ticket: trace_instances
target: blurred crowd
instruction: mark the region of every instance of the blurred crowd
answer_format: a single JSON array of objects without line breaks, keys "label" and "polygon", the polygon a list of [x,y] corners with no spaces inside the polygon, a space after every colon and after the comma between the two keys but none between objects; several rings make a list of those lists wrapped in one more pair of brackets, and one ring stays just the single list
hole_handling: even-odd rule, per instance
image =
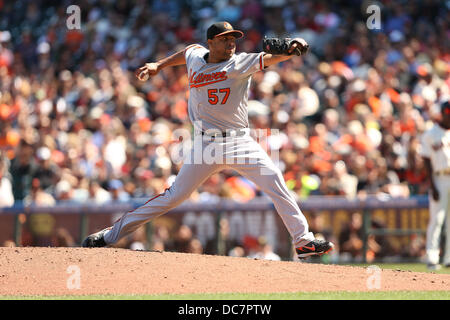
[{"label": "blurred crowd", "polygon": [[[142,226],[133,233],[119,240],[113,247],[142,251],[171,252],[216,255],[274,261],[289,260],[299,261],[293,246],[288,250],[288,243],[276,241],[270,236],[263,235],[257,236],[247,234],[239,238],[230,230],[230,220],[223,217],[219,220],[218,231],[213,237],[200,239],[196,233],[196,227],[182,223],[175,223],[169,219],[156,220],[155,223]],[[330,240],[335,244],[335,248],[330,254],[311,258],[303,262],[318,263],[387,262],[407,261],[412,262],[418,262],[423,260],[425,253],[425,235],[414,234],[400,237],[376,235],[369,235],[366,248],[364,248],[363,214],[356,211],[350,214],[349,221],[343,222],[339,231],[333,230],[325,223],[325,215],[320,212],[313,212],[309,219],[309,226],[316,238]],[[22,232],[20,246],[78,247],[79,243],[74,235],[66,228],[50,222],[51,227],[44,227],[42,223],[38,226],[36,221],[26,225]],[[386,228],[386,223],[374,218],[371,225],[372,229]],[[4,247],[17,247],[14,240],[6,240],[0,245]],[[52,221],[51,217],[43,217]]]},{"label": "blurred crowd", "polygon": [[[131,198],[148,197],[163,191],[172,183],[182,164],[174,162],[170,155],[175,145],[172,134],[178,128],[191,129],[187,111],[187,78],[184,66],[169,68],[147,82],[138,82],[133,71],[145,63],[165,57],[192,43],[205,44],[206,30],[214,21],[225,20],[245,33],[245,37],[237,42],[237,51],[260,52],[262,37],[303,37],[311,46],[307,56],[293,59],[254,74],[249,97],[250,127],[280,129],[280,135],[270,136],[264,148],[279,151],[279,166],[291,191],[300,199],[313,195],[340,195],[350,197],[384,194],[399,197],[426,193],[428,189],[423,161],[418,154],[420,134],[439,118],[439,104],[450,95],[449,2],[437,0],[415,1],[379,1],[381,29],[368,29],[367,1],[211,0],[85,0],[79,1],[81,30],[67,28],[69,1],[37,0],[0,1],[0,206],[10,206],[16,201],[46,205],[60,201],[87,202],[126,201]],[[247,201],[261,195],[255,186],[233,172],[225,171],[213,176],[191,196],[191,201],[214,201],[221,197]]]}]

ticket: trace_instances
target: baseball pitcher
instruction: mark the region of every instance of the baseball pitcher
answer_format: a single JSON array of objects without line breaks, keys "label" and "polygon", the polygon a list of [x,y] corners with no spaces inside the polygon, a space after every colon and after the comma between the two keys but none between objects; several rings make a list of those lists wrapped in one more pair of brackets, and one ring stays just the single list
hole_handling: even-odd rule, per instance
[{"label": "baseball pitcher", "polygon": [[447,219],[446,228],[446,239],[445,252],[443,260],[445,266],[450,268],[450,211],[449,207],[450,185],[450,104],[447,100],[441,107],[442,120],[424,133],[421,140],[421,149],[420,153],[424,160],[430,181],[429,212],[430,213],[427,231],[426,251],[427,265],[429,269],[434,270],[439,269],[440,240],[441,232],[445,219]]},{"label": "baseball pitcher", "polygon": [[[225,169],[233,169],[253,182],[266,194],[271,197],[276,209],[292,238],[299,258],[328,253],[334,246],[331,242],[315,239],[313,234],[308,230],[308,223],[286,185],[281,172],[262,148],[250,135],[247,106],[249,90],[252,74],[278,63],[306,53],[309,45],[302,39],[285,39],[267,38],[263,40],[264,53],[235,53],[237,38],[243,37],[243,32],[236,30],[227,22],[218,22],[210,26],[207,31],[208,49],[196,43],[175,54],[154,63],[147,63],[135,72],[138,79],[144,81],[169,66],[186,65],[188,74],[190,94],[188,104],[189,117],[194,126],[194,141],[189,161],[185,161],[174,182],[165,192],[150,199],[142,206],[125,214],[112,226],[89,236],[83,241],[82,247],[101,247],[115,243],[121,238],[135,231],[138,227],[156,217],[161,215],[185,201],[195,189],[213,174]],[[198,161],[197,155],[210,149],[215,149],[215,158],[219,161]]]}]

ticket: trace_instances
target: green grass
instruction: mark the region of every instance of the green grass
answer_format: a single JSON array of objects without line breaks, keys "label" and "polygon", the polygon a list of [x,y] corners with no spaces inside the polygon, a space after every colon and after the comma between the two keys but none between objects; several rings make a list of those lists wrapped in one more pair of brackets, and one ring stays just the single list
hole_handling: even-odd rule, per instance
[{"label": "green grass", "polygon": [[30,296],[24,297],[4,296],[0,296],[0,300],[450,300],[450,291],[394,291],[390,292],[384,291],[375,291],[371,292],[325,292],[305,293],[301,292],[293,293],[250,294],[236,293],[210,294],[198,294],[176,295],[167,294],[159,295],[103,295],[81,296]]}]

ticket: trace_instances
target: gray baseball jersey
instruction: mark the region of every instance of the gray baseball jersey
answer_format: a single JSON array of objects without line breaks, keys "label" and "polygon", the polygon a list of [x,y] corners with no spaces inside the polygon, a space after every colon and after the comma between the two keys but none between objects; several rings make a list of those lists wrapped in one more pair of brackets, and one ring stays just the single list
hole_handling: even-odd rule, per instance
[{"label": "gray baseball jersey", "polygon": [[217,129],[224,132],[231,129],[249,128],[247,105],[248,103],[248,93],[251,81],[252,74],[263,69],[263,52],[257,53],[243,53],[235,54],[228,60],[221,63],[208,63],[205,59],[205,55],[210,51],[202,46],[195,44],[186,48],[185,53],[186,65],[188,74],[190,93],[189,97],[188,108],[190,119],[196,127],[200,122],[204,128],[196,128],[204,131],[210,129]]}]

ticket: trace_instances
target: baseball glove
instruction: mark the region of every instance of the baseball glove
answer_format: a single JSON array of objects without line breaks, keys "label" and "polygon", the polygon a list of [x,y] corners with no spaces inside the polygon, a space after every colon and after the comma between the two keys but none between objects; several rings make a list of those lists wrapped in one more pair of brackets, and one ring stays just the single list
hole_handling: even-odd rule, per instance
[{"label": "baseball glove", "polygon": [[[278,38],[263,38],[263,48],[264,52],[276,55],[291,55],[296,54],[298,57],[306,53],[309,47],[309,46],[304,40],[300,41],[300,39],[296,38],[295,39],[289,38],[280,39]],[[290,53],[289,50],[295,42],[298,46]]]}]

